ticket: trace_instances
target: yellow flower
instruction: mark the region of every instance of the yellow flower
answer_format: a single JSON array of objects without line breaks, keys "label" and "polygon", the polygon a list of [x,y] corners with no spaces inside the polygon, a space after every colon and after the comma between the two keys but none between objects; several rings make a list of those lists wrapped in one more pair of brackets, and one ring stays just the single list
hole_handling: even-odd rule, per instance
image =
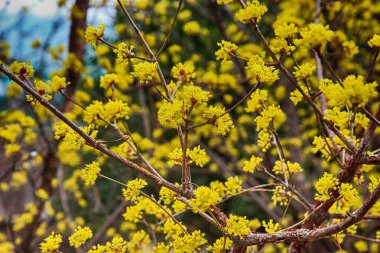
[{"label": "yellow flower", "polygon": [[139,231],[133,233],[129,242],[127,242],[126,246],[129,253],[135,253],[146,252],[146,248],[151,242],[149,235],[143,230],[139,230]]},{"label": "yellow flower", "polygon": [[74,233],[69,237],[69,242],[70,246],[72,246],[76,248],[78,248],[83,245],[85,244],[88,239],[92,238],[93,235],[91,229],[88,227],[81,228],[80,226],[76,228]]},{"label": "yellow flower", "polygon": [[246,161],[244,162],[243,171],[251,173],[253,173],[257,167],[263,160],[261,157],[257,157],[253,155],[252,156],[249,161]]},{"label": "yellow flower", "polygon": [[300,30],[301,39],[294,40],[295,44],[299,46],[301,45],[307,47],[305,48],[313,49],[317,49],[325,45],[329,42],[335,37],[334,32],[330,30],[328,25],[324,26],[320,24],[316,24],[312,23],[313,24],[310,24],[306,27]]},{"label": "yellow flower", "polygon": [[294,163],[287,161],[287,165],[285,165],[285,162],[281,161],[276,161],[274,166],[273,168],[273,172],[276,174],[284,174],[284,172],[286,173],[288,177],[290,176],[289,173],[292,174],[300,172],[304,171],[303,170],[299,164],[295,162],[296,163]]},{"label": "yellow flower", "polygon": [[[345,41],[342,46],[346,56],[350,58],[351,58],[357,54],[359,53],[359,49],[357,45],[356,45],[354,41]],[[380,46],[380,43],[379,44]]]},{"label": "yellow flower", "polygon": [[253,1],[247,3],[247,7],[244,9],[240,9],[235,15],[238,20],[243,23],[247,23],[251,21],[252,19],[255,21],[259,22],[261,18],[267,11],[268,10],[266,6],[262,5],[258,0],[251,0]]},{"label": "yellow flower", "polygon": [[171,72],[172,76],[180,81],[185,82],[186,82],[195,77],[194,69],[194,65],[190,63],[184,63],[186,64],[181,63],[177,63],[172,69]]},{"label": "yellow flower", "polygon": [[225,194],[232,195],[237,193],[241,191],[242,189],[242,183],[243,183],[241,179],[237,176],[233,177],[229,177],[227,181],[225,183]]},{"label": "yellow flower", "polygon": [[328,146],[333,147],[331,141],[328,137],[327,142],[327,144],[324,138],[320,136],[315,136],[312,144],[315,146],[310,150],[314,153],[321,152],[323,157],[327,158],[328,161],[331,157],[330,156],[330,150]]},{"label": "yellow flower", "polygon": [[280,226],[280,224],[278,223],[274,223],[272,219],[270,220],[269,221],[269,222],[264,221],[262,222],[262,226],[264,227],[266,232],[269,234],[275,233],[275,232],[279,230]]},{"label": "yellow flower", "polygon": [[48,237],[43,240],[45,241],[40,243],[40,247],[41,253],[56,253],[62,242],[62,236],[59,234],[55,234],[53,231]]},{"label": "yellow flower", "polygon": [[107,74],[103,76],[100,77],[100,87],[105,88],[103,89],[108,89],[114,86],[119,82],[119,78],[116,74],[112,73],[113,74]]},{"label": "yellow flower", "polygon": [[90,44],[95,48],[99,42],[99,38],[104,36],[104,31],[106,27],[104,24],[100,24],[98,28],[94,28],[96,27],[90,25],[87,29],[85,33],[85,37],[86,41]]},{"label": "yellow flower", "polygon": [[191,252],[200,252],[200,247],[208,241],[204,238],[205,234],[198,230],[194,230],[191,234],[187,234],[183,236],[179,236],[177,235],[173,236],[172,246],[174,250],[174,252],[184,253]]},{"label": "yellow flower", "polygon": [[310,63],[305,63],[299,66],[300,67],[295,66],[295,70],[297,70],[293,72],[296,78],[300,80],[308,80],[316,69],[315,65]]},{"label": "yellow flower", "polygon": [[285,53],[289,55],[289,54],[295,50],[295,46],[289,44],[287,40],[282,38],[275,38],[271,40],[270,41],[270,48],[274,53],[285,54]]},{"label": "yellow flower", "polygon": [[226,223],[225,229],[228,234],[240,237],[241,238],[243,238],[243,236],[248,235],[251,231],[249,227],[249,221],[245,216],[243,217],[231,214],[230,214],[228,219]]},{"label": "yellow flower", "polygon": [[189,148],[186,153],[190,160],[196,164],[197,166],[202,167],[209,162],[209,158],[205,150],[200,148],[200,146],[197,146],[190,150]]},{"label": "yellow flower", "polygon": [[[165,239],[167,239],[176,235],[179,236],[183,234],[184,232],[184,231],[180,225],[173,221],[175,220],[172,219],[168,219],[164,224],[162,231],[165,235]],[[180,224],[182,224],[181,222]]]},{"label": "yellow flower", "polygon": [[155,82],[159,80],[159,77],[157,71],[157,67],[158,63],[157,62],[153,63],[145,61],[144,62],[138,63],[134,65],[133,66],[133,71],[131,74],[132,76],[137,78],[139,79],[141,84],[147,84],[151,82]]},{"label": "yellow flower", "polygon": [[246,68],[248,77],[253,79],[253,81],[255,81],[265,83],[271,83],[275,82],[278,78],[279,72],[274,66],[266,66],[263,57],[260,55],[254,55],[252,56],[251,56],[247,64]]},{"label": "yellow flower", "polygon": [[365,83],[364,76],[360,76],[348,75],[343,81],[343,87],[339,84],[326,79],[321,80],[319,88],[325,95],[328,101],[327,104],[331,107],[337,106],[337,107],[341,108],[347,105],[350,107],[355,104],[361,107],[365,106],[371,99],[375,98],[378,94],[376,90],[377,84],[376,82],[370,83]]},{"label": "yellow flower", "polygon": [[255,121],[257,125],[257,131],[259,131],[263,129],[265,129],[265,130],[269,128],[271,122],[276,119],[281,120],[284,116],[284,114],[280,108],[280,106],[270,105],[270,106],[262,111],[260,116],[256,117]]},{"label": "yellow flower", "polygon": [[317,191],[316,196],[315,194],[315,199],[321,201],[326,201],[330,199],[331,191],[337,189],[338,183],[339,185],[339,180],[332,175],[332,174],[325,172],[321,178],[315,183],[315,188]]},{"label": "yellow flower", "polygon": [[200,34],[202,30],[200,24],[196,21],[189,21],[191,22],[187,22],[183,27],[183,31],[187,34],[191,36],[196,36]]},{"label": "yellow flower", "polygon": [[132,45],[128,47],[126,43],[122,42],[118,44],[117,49],[114,49],[113,52],[117,54],[116,64],[123,64],[125,65],[128,64],[128,59],[132,58],[135,55],[133,51],[134,50],[134,46]]},{"label": "yellow flower", "polygon": [[219,50],[215,52],[216,59],[218,60],[222,60],[222,64],[223,63],[230,60],[231,59],[231,55],[235,53],[238,47],[237,45],[233,43],[228,41],[222,40],[221,43],[217,43],[217,44],[220,48]]},{"label": "yellow flower", "polygon": [[101,245],[97,244],[99,245],[96,245],[92,246],[92,248],[86,253],[101,253],[105,252],[106,248],[105,246]]},{"label": "yellow flower", "polygon": [[109,100],[104,106],[104,113],[101,117],[107,121],[111,121],[114,119],[128,119],[130,113],[130,109],[128,105],[119,99],[114,99],[116,100]]},{"label": "yellow flower", "polygon": [[247,102],[247,107],[245,108],[246,112],[253,112],[257,111],[262,108],[262,107],[264,103],[268,98],[268,93],[266,90],[258,89],[256,91],[251,94],[250,98]]},{"label": "yellow flower", "polygon": [[296,27],[294,23],[284,23],[281,25],[279,25],[275,27],[274,32],[276,36],[285,39],[289,39],[293,37],[297,32],[298,34],[298,27]]},{"label": "yellow flower", "polygon": [[371,48],[380,49],[380,35],[376,34],[368,41],[368,44]]},{"label": "yellow flower", "polygon": [[370,175],[369,178],[370,180],[370,184],[369,182],[368,188],[369,192],[371,192],[372,193],[375,189],[378,185],[379,187],[380,181],[380,177],[377,177],[373,175]]},{"label": "yellow flower", "polygon": [[21,146],[19,144],[15,143],[8,143],[10,144],[5,144],[5,156],[8,157],[9,157],[14,154],[20,151],[21,150]]},{"label": "yellow flower", "polygon": [[229,114],[226,114],[222,116],[219,116],[225,113],[225,109],[223,108],[211,106],[206,110],[204,111],[203,116],[204,117],[208,119],[211,123],[209,123],[217,127],[217,133],[224,136],[225,135],[233,128],[233,123]]},{"label": "yellow flower", "polygon": [[26,79],[31,78],[34,74],[34,70],[30,62],[26,63],[14,61],[9,67],[9,71],[10,71],[17,75],[22,79]]},{"label": "yellow flower", "polygon": [[126,251],[127,247],[127,242],[120,237],[121,236],[117,236],[113,238],[111,242],[107,242],[106,245],[106,252],[113,253],[122,253]]},{"label": "yellow flower", "polygon": [[85,168],[81,170],[81,179],[86,183],[84,184],[88,187],[94,185],[97,178],[101,170],[99,166],[99,163],[94,161],[90,164],[86,164]]},{"label": "yellow flower", "polygon": [[43,200],[47,200],[49,197],[48,193],[42,188],[38,188],[40,189],[36,190],[35,194],[41,199]]},{"label": "yellow flower", "polygon": [[190,203],[192,208],[195,213],[208,211],[207,210],[209,209],[210,205],[214,205],[221,200],[221,198],[217,192],[213,191],[208,187],[204,186],[201,186],[195,190],[194,193],[196,197],[190,200]]},{"label": "yellow flower", "polygon": [[342,204],[349,207],[351,206],[358,200],[359,196],[359,192],[355,189],[353,185],[349,183],[342,183],[339,187],[339,192],[342,198],[338,201],[342,201],[344,203]]},{"label": "yellow flower", "polygon": [[122,190],[123,191],[123,195],[127,201],[129,200],[134,202],[137,201],[140,194],[142,188],[144,188],[147,184],[147,182],[145,180],[137,178],[139,179],[130,180],[127,184],[127,188]]},{"label": "yellow flower", "polygon": [[60,77],[56,75],[54,76],[53,76],[50,82],[50,92],[53,93],[57,92],[65,88],[69,83],[66,82],[66,78],[64,77]]},{"label": "yellow flower", "polygon": [[220,253],[229,252],[229,250],[232,245],[232,241],[230,238],[226,237],[222,237],[218,239],[217,239],[214,244],[207,247],[206,250],[207,250],[213,253]]},{"label": "yellow flower", "polygon": [[288,196],[286,190],[285,192],[285,187],[281,186],[276,186],[273,192],[272,197],[272,202],[274,206],[276,206],[278,202],[281,206],[286,206],[288,203]]}]

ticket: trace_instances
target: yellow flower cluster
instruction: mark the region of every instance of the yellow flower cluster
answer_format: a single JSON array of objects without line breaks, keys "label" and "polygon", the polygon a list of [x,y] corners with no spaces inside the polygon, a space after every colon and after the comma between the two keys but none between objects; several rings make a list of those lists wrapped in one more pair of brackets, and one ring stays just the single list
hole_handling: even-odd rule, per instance
[{"label": "yellow flower cluster", "polygon": [[142,200],[136,203],[136,205],[130,206],[127,207],[125,212],[123,216],[127,222],[128,221],[135,223],[141,221],[145,214],[146,215],[151,215],[155,217],[160,220],[166,218],[167,218],[167,214],[162,209],[158,208],[156,204],[149,199],[145,198],[142,199]]},{"label": "yellow flower cluster", "polygon": [[339,194],[341,195],[341,199],[338,201],[343,204],[342,205],[348,209],[359,199],[359,193],[358,191],[352,184],[348,183],[342,183],[339,187]]},{"label": "yellow flower cluster", "polygon": [[87,42],[95,48],[99,42],[99,38],[104,36],[104,31],[106,27],[104,24],[100,24],[98,28],[94,27],[95,26],[89,25],[89,26],[85,32],[85,38]]},{"label": "yellow flower cluster", "polygon": [[242,185],[243,181],[237,176],[233,177],[229,177],[225,183],[224,182],[225,188],[225,194],[228,195],[233,195],[240,192],[242,189]]},{"label": "yellow flower cluster", "polygon": [[31,202],[25,205],[25,212],[24,212],[20,214],[16,214],[12,216],[13,228],[15,232],[21,231],[26,225],[31,224],[34,220],[39,211],[38,208],[35,203]]},{"label": "yellow flower cluster", "polygon": [[315,183],[315,188],[317,192],[315,195],[315,199],[321,201],[326,201],[330,199],[331,195],[331,191],[337,189],[338,183],[339,185],[339,180],[332,175],[332,174],[325,172],[321,178]]},{"label": "yellow flower cluster", "polygon": [[268,234],[272,234],[276,232],[280,229],[280,224],[278,223],[274,223],[272,219],[268,221],[269,222],[264,221],[263,220],[262,225],[265,229],[265,230]]},{"label": "yellow flower cluster", "polygon": [[50,84],[49,92],[54,93],[59,91],[65,88],[69,83],[67,82],[65,77],[60,77],[56,75],[54,76],[53,76],[49,84]]},{"label": "yellow flower cluster", "polygon": [[315,65],[310,63],[303,63],[305,64],[301,64],[299,67],[295,66],[295,71],[293,72],[295,76],[298,80],[307,80],[311,77],[313,73],[316,69]]},{"label": "yellow flower cluster", "polygon": [[[125,252],[127,248],[127,242],[122,238],[119,236],[114,236],[111,242],[107,242],[106,245],[106,252],[114,253]],[[100,252],[95,252],[98,253]]]},{"label": "yellow flower cluster", "polygon": [[207,30],[202,29],[202,28],[199,23],[200,22],[194,21],[188,21],[190,22],[186,22],[183,27],[183,31],[187,34],[191,36],[197,36],[205,33]]},{"label": "yellow flower cluster", "polygon": [[[184,231],[181,226],[183,226],[182,223],[179,222],[179,224],[177,223],[172,219],[168,219],[164,224],[163,228],[162,226],[162,231],[165,235],[165,239],[167,239],[172,237],[175,235],[179,236],[183,234],[184,232]],[[179,225],[180,224],[182,225]]]},{"label": "yellow flower cluster", "polygon": [[62,244],[62,236],[59,234],[55,234],[53,231],[48,237],[43,240],[45,241],[40,243],[40,247],[41,253],[53,253],[58,252],[58,247],[59,249],[61,242]]},{"label": "yellow flower cluster", "polygon": [[269,107],[261,111],[261,112],[260,116],[256,117],[255,121],[257,125],[257,130],[259,131],[263,130],[266,131],[269,127],[271,122],[272,122],[276,119],[280,121],[280,122],[284,120],[284,114],[280,108],[280,106],[270,105]]},{"label": "yellow flower cluster", "polygon": [[268,11],[267,7],[263,5],[257,0],[253,0],[249,2],[248,1],[246,8],[244,9],[240,9],[235,15],[235,16],[240,22],[244,23],[248,23],[252,20],[259,22],[262,16]]},{"label": "yellow flower cluster", "polygon": [[322,157],[327,158],[327,160],[330,160],[331,156],[329,147],[331,148],[333,147],[332,142],[329,138],[325,139],[327,140],[327,144],[325,140],[322,136],[315,136],[312,144],[314,145],[311,150],[314,153],[320,152],[322,153]]},{"label": "yellow flower cluster", "polygon": [[376,34],[368,41],[368,45],[372,48],[380,49],[380,35]]},{"label": "yellow flower cluster", "polygon": [[250,57],[246,67],[245,67],[247,71],[247,76],[255,81],[263,83],[272,83],[276,81],[279,77],[279,71],[273,66],[266,66],[264,59],[262,55],[254,55]]},{"label": "yellow flower cluster", "polygon": [[205,150],[200,148],[200,146],[197,146],[192,149],[188,149],[187,152],[186,152],[191,161],[197,165],[197,166],[202,167],[209,162],[210,159],[209,158]]},{"label": "yellow flower cluster", "polygon": [[122,190],[124,198],[128,201],[132,201],[135,202],[139,200],[139,196],[142,188],[144,188],[147,184],[148,183],[144,180],[139,178],[129,181],[127,184],[127,188]]},{"label": "yellow flower cluster", "polygon": [[221,48],[215,52],[216,59],[218,60],[222,60],[222,64],[223,63],[230,60],[232,55],[233,54],[235,53],[238,47],[237,45],[233,43],[228,41],[223,40],[219,43],[216,44]]},{"label": "yellow flower cluster", "polygon": [[205,186],[199,186],[194,192],[194,193],[196,197],[190,200],[190,202],[193,212],[197,213],[200,212],[204,212],[208,210],[210,206],[210,205],[214,205],[221,200],[221,198],[218,193]]},{"label": "yellow flower cluster", "polygon": [[284,54],[288,54],[288,55],[296,49],[295,46],[289,44],[287,40],[282,38],[277,37],[270,40],[270,49],[275,53]]},{"label": "yellow flower cluster", "polygon": [[369,193],[370,192],[371,192],[371,194],[380,183],[380,177],[377,177],[373,175],[371,175],[369,176],[370,182],[368,186]]},{"label": "yellow flower cluster", "polygon": [[[85,140],[76,132],[63,122],[59,121],[58,123],[54,125],[54,131],[55,137],[57,140],[63,138],[62,141],[70,147],[70,150],[78,150],[85,144]],[[80,126],[82,127],[79,127],[82,131],[89,135],[93,138],[96,138],[98,131],[94,130],[92,130],[92,128],[88,126],[84,127]]]},{"label": "yellow flower cluster", "polygon": [[243,217],[231,214],[230,214],[228,219],[227,220],[225,228],[225,230],[228,234],[242,238],[244,237],[242,236],[248,235],[251,231],[249,225],[249,221],[245,216]]},{"label": "yellow flower cluster", "polygon": [[22,79],[26,79],[31,78],[34,74],[34,70],[30,62],[26,63],[14,61],[9,67],[9,71],[10,71],[17,75]]},{"label": "yellow flower cluster", "polygon": [[231,247],[233,242],[232,241],[230,238],[226,237],[222,237],[218,239],[217,239],[214,244],[211,245],[206,248],[209,251],[213,253],[221,253],[228,252]]},{"label": "yellow flower cluster", "polygon": [[306,27],[301,29],[300,32],[302,39],[293,40],[297,46],[303,46],[309,49],[317,49],[326,45],[328,41],[329,42],[332,41],[335,35],[333,31],[330,30],[328,25],[324,26],[320,24],[316,24],[312,23],[313,24],[310,24]]},{"label": "yellow flower cluster", "polygon": [[199,252],[200,248],[203,244],[207,243],[207,240],[203,237],[205,237],[205,234],[198,230],[194,230],[191,234],[186,234],[182,236],[177,235],[173,236],[172,246],[174,250],[174,252],[182,253]]},{"label": "yellow flower cluster", "polygon": [[106,90],[109,89],[113,87],[119,82],[119,78],[117,74],[111,73],[112,74],[107,74],[103,76],[100,77],[100,85],[98,85]]},{"label": "yellow flower cluster", "polygon": [[257,111],[262,108],[265,101],[267,101],[268,97],[268,92],[267,90],[257,89],[256,91],[251,94],[250,98],[247,102],[247,107],[245,108],[246,112],[253,112]]},{"label": "yellow flower cluster", "polygon": [[85,244],[88,239],[92,238],[93,234],[90,228],[88,227],[83,227],[83,228],[79,226],[79,227],[76,228],[74,233],[69,237],[69,242],[70,246],[72,246],[76,248],[78,248],[83,245]]},{"label": "yellow flower cluster", "polygon": [[[224,114],[226,109],[218,107],[211,106],[206,110],[204,111],[203,116],[207,119],[212,122],[211,124],[217,127],[217,133],[224,136],[225,135],[233,128],[233,123],[229,114]],[[219,116],[223,114],[225,115],[221,116]]]},{"label": "yellow flower cluster", "polygon": [[328,100],[327,104],[331,107],[337,107],[341,108],[347,105],[347,106],[351,107],[354,105],[361,107],[365,106],[370,100],[375,98],[378,94],[376,90],[377,84],[376,82],[370,83],[365,83],[363,76],[359,76],[349,75],[344,80],[342,86],[340,84],[332,82],[331,80],[325,79],[321,80],[319,88],[324,94]]},{"label": "yellow flower cluster", "polygon": [[299,30],[297,26],[293,23],[283,23],[283,24],[276,26],[274,30],[275,35],[280,38],[285,39],[291,39],[298,31]]},{"label": "yellow flower cluster", "polygon": [[273,172],[276,174],[284,174],[284,171],[287,176],[291,176],[289,174],[294,175],[292,174],[298,173],[303,171],[303,170],[299,164],[298,162],[293,163],[289,161],[288,160],[285,166],[285,162],[279,160],[275,162],[275,164],[273,168]]},{"label": "yellow flower cluster", "polygon": [[[202,167],[209,162],[209,158],[206,153],[205,150],[200,148],[200,146],[198,146],[191,149],[187,149],[186,152],[186,156],[190,159],[189,163],[195,163],[197,166]],[[182,149],[178,148],[177,148],[168,154],[169,162],[168,161],[169,166],[180,165],[182,165],[183,159]]]},{"label": "yellow flower cluster", "polygon": [[272,197],[272,202],[275,207],[279,202],[280,206],[286,206],[288,203],[288,195],[285,189],[285,187],[281,186],[276,186],[273,192]]},{"label": "yellow flower cluster", "polygon": [[126,43],[122,42],[118,44],[116,49],[113,50],[113,52],[117,54],[116,64],[121,64],[125,67],[128,63],[128,60],[134,56],[134,51],[133,53],[134,47],[133,45],[132,45],[128,47]]},{"label": "yellow flower cluster", "polygon": [[94,185],[97,178],[101,170],[98,162],[95,161],[90,164],[86,164],[84,169],[81,170],[81,178],[84,182],[87,187]]},{"label": "yellow flower cluster", "polygon": [[83,113],[83,121],[91,125],[98,126],[107,126],[107,122],[111,122],[114,119],[128,119],[130,113],[130,109],[128,105],[124,102],[118,99],[110,100],[104,104],[102,102],[95,100],[91,105],[87,106]]},{"label": "yellow flower cluster", "polygon": [[249,161],[246,161],[244,162],[243,171],[251,173],[253,173],[257,167],[263,160],[261,157],[259,157],[252,155],[252,156]]},{"label": "yellow flower cluster", "polygon": [[185,125],[185,122],[189,122],[189,118],[192,111],[195,107],[199,105],[204,104],[208,101],[210,97],[210,93],[201,89],[201,88],[191,83],[182,87],[182,89],[175,93],[174,100],[175,101],[171,102],[165,101],[161,106],[158,111],[158,119],[161,125],[165,127],[173,128],[177,128],[178,124]]},{"label": "yellow flower cluster", "polygon": [[133,65],[133,72],[130,74],[134,77],[139,79],[141,84],[155,83],[159,81],[159,77],[157,72],[157,68],[158,64],[157,62],[154,63],[145,61]]},{"label": "yellow flower cluster", "polygon": [[134,232],[131,236],[130,241],[128,241],[126,245],[127,251],[131,253],[135,253],[146,252],[147,248],[147,244],[148,246],[151,242],[149,235],[143,230],[138,230],[140,231]]},{"label": "yellow flower cluster", "polygon": [[178,63],[172,68],[171,72],[172,76],[182,82],[186,82],[189,81],[195,77],[194,69],[194,65],[191,63]]}]

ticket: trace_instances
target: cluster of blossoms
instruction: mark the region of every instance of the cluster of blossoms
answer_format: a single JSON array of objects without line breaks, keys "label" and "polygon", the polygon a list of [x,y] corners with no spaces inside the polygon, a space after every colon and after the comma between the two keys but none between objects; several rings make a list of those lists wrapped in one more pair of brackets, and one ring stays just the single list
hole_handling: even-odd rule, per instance
[{"label": "cluster of blossoms", "polygon": [[[63,182],[63,190],[73,195],[81,208],[87,205],[86,196],[80,191],[79,178],[86,187],[93,186],[99,176],[124,185],[120,182],[100,174],[107,157],[91,147],[100,146],[119,160],[134,164],[136,170],[146,168],[146,175],[153,175],[161,188],[158,199],[141,191],[148,183],[143,179],[137,178],[129,181],[121,191],[127,204],[120,227],[110,228],[105,235],[112,240],[96,245],[87,245],[94,234],[79,217],[71,225],[61,212],[54,216],[60,223],[58,232],[62,233],[69,227],[78,226],[68,240],[71,247],[86,248],[88,253],[119,252],[200,252],[205,248],[211,252],[227,252],[261,226],[264,238],[275,238],[277,232],[293,218],[285,212],[297,202],[311,211],[306,218],[313,216],[313,204],[294,195],[293,175],[310,169],[305,156],[322,156],[321,167],[327,170],[315,183],[315,202],[334,201],[328,212],[345,215],[360,206],[362,198],[358,184],[369,181],[368,192],[372,194],[379,185],[380,179],[376,173],[370,174],[371,166],[363,164],[357,167],[357,177],[349,182],[341,182],[334,174],[346,165],[353,155],[345,143],[359,147],[370,132],[368,126],[379,124],[369,116],[377,106],[378,93],[376,82],[368,82],[369,71],[366,76],[350,74],[342,80],[331,71],[323,76],[333,75],[334,79],[318,79],[322,66],[317,59],[331,48],[339,47],[345,59],[352,59],[359,51],[359,47],[340,30],[332,31],[327,24],[307,24],[293,13],[287,2],[280,4],[279,9],[289,9],[285,16],[279,16],[273,23],[275,37],[264,44],[268,52],[262,54],[260,46],[247,43],[250,35],[239,31],[239,26],[250,23],[255,31],[268,8],[257,0],[251,0],[236,9],[231,0],[217,0],[218,4],[227,5],[225,11],[237,11],[231,16],[242,23],[226,26],[225,37],[236,43],[222,39],[214,56],[221,63],[205,62],[196,53],[184,62],[179,53],[187,51],[175,44],[168,46],[168,54],[159,52],[152,61],[137,55],[144,52],[132,44],[122,42],[114,46],[103,39],[105,26],[89,26],[84,35],[87,42],[94,47],[98,62],[104,71],[100,77],[98,86],[108,101],[93,100],[84,90],[77,90],[71,101],[77,106],[63,115],[69,120],[88,124],[78,128],[94,140],[97,136],[110,137],[108,130],[115,130],[121,137],[116,140],[95,142],[88,146],[84,138],[65,123],[58,121],[54,126],[54,138],[59,140],[57,157],[63,165],[75,168],[69,178]],[[254,196],[255,187],[243,190],[242,183],[251,184],[257,168],[262,168],[272,179],[261,186],[264,192],[272,192],[272,208],[286,208],[279,224],[272,220],[262,222],[233,214],[226,215],[216,206],[220,203],[249,192]],[[11,120],[0,113],[0,120],[6,123],[0,127],[0,140],[5,142],[4,150],[5,157],[10,158],[27,148],[38,137],[34,132],[37,124],[27,116],[14,113]],[[195,165],[214,174],[236,163],[236,175],[209,182],[209,186],[202,185],[185,192],[186,186],[198,181],[174,183],[168,188],[162,185],[170,184],[163,176],[176,171],[175,165],[183,166],[183,172]],[[207,217],[209,212],[224,235],[209,245],[205,233],[177,220],[178,213],[186,211]],[[59,102],[60,94],[69,84],[60,70],[47,81],[36,79],[30,83],[40,97],[52,104]],[[139,12],[142,27],[156,25],[151,17],[144,16],[146,9],[164,16],[171,7],[172,1],[162,1],[155,5],[147,1],[126,1]],[[210,33],[200,22],[191,19],[191,11],[178,9],[176,19],[183,24],[181,32],[197,40]],[[310,119],[314,112],[302,104],[298,115],[286,114],[305,121],[299,129],[289,129],[298,138],[283,138],[282,133],[292,127],[292,119],[286,118],[285,111],[295,109],[286,103],[288,96],[296,106],[303,100],[312,104],[318,117]],[[39,206],[29,203],[23,213],[12,216],[13,231],[18,232],[34,222],[39,216]],[[29,181],[25,163],[12,176],[10,183],[0,183],[0,189],[5,192],[10,188],[18,190]],[[42,253],[58,252],[63,241],[61,235],[53,232],[39,245]],[[13,62],[8,68],[25,82],[35,74],[30,63]],[[65,69],[75,69],[83,75],[87,71],[80,59],[71,53],[64,61]],[[38,118],[50,120],[50,116],[32,95],[27,98]],[[125,120],[143,117],[145,134],[131,132]],[[159,46],[157,36],[145,32],[142,37],[147,48]],[[41,186],[34,193],[36,199],[50,203],[51,193]],[[77,169],[82,161],[79,152],[97,156],[96,161],[85,165],[82,170]],[[380,49],[380,36],[376,34],[367,43],[377,55]],[[283,71],[298,89],[288,89],[288,83],[280,82],[280,68],[294,71]],[[79,85],[96,91],[94,78],[87,77]],[[8,91],[10,97],[17,97],[21,91],[13,82]],[[287,160],[295,153],[292,149],[303,151],[297,162]],[[361,159],[377,157],[378,153],[364,150]],[[140,105],[134,104],[136,98],[127,93],[137,87]],[[249,88],[253,89],[236,104],[234,94],[246,93]],[[357,242],[354,247],[359,251],[368,251],[367,245]],[[59,60],[62,49],[51,50],[52,58]],[[376,203],[369,212],[376,215],[380,213],[380,203]],[[114,28],[119,35],[128,31],[124,24]],[[337,7],[330,3],[325,12],[332,16]],[[36,231],[37,235],[46,233],[47,222]],[[162,71],[158,61],[174,67]],[[355,63],[347,63],[347,72],[355,69]],[[343,232],[336,235],[337,243],[343,242]],[[45,207],[49,216],[54,212],[50,204]],[[358,227],[352,226],[346,232],[355,234]],[[222,223],[215,216],[216,212],[222,213]],[[130,239],[124,240],[118,232],[127,234]],[[240,71],[241,79],[234,77],[234,71]],[[166,239],[157,243],[156,233],[161,233],[158,237]],[[245,154],[253,154],[249,160],[241,157]],[[42,44],[36,41],[32,47],[39,48]],[[277,179],[277,175],[284,176],[286,182]],[[113,52],[114,62],[106,57]],[[147,91],[148,98],[144,97],[146,90],[152,87],[153,92]],[[331,219],[326,226],[337,222]],[[311,148],[305,146],[313,140]],[[98,45],[101,40],[108,45]],[[244,143],[253,140],[256,144]],[[272,169],[264,168],[268,163]],[[144,84],[132,87],[134,83]],[[240,105],[246,102],[245,109]],[[21,241],[16,239],[15,246]]]},{"label": "cluster of blossoms", "polygon": [[134,179],[136,180],[132,180],[127,183],[127,188],[123,189],[123,195],[127,201],[131,201],[135,202],[139,200],[139,196],[142,188],[144,188],[147,184],[147,182],[145,180],[141,179]]},{"label": "cluster of blossoms", "polygon": [[85,38],[87,42],[95,48],[98,44],[99,42],[99,38],[103,37],[104,35],[104,31],[106,27],[104,24],[100,24],[98,28],[95,27],[90,25],[87,29],[85,33]]},{"label": "cluster of blossoms", "polygon": [[247,3],[247,7],[243,9],[241,9],[236,13],[236,17],[239,21],[243,23],[247,23],[251,21],[252,20],[259,22],[261,18],[268,10],[266,6],[261,4],[258,0],[252,0]]}]

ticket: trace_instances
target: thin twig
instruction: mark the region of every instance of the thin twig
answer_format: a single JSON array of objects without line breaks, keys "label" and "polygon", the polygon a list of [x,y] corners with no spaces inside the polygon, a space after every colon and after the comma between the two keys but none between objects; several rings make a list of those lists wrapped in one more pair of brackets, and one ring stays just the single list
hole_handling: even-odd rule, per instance
[{"label": "thin twig", "polygon": [[183,0],[179,0],[178,6],[175,14],[174,19],[172,23],[168,34],[164,42],[160,48],[156,55],[156,58],[160,57],[159,56],[165,48],[168,43],[170,40],[170,38],[174,29],[174,28],[178,15],[179,12],[183,2]]}]

